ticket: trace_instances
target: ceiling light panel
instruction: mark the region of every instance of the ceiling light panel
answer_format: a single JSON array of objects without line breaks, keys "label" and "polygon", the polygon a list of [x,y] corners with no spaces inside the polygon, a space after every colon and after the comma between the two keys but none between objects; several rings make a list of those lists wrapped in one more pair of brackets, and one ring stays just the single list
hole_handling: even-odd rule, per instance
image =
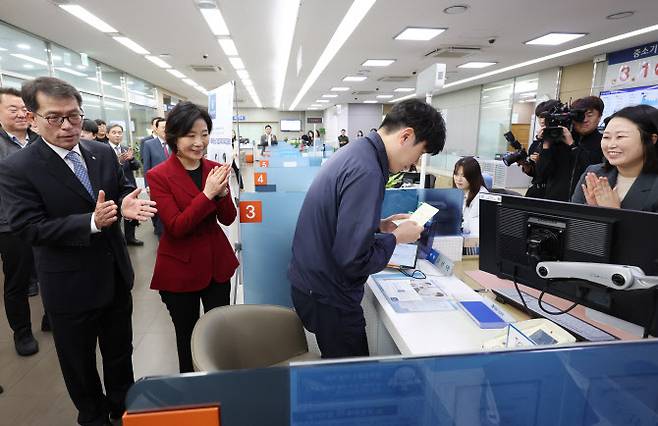
[{"label": "ceiling light panel", "polygon": [[411,92],[415,91],[415,88],[410,88],[400,87],[402,88],[398,88],[394,89],[394,92]]},{"label": "ceiling light panel", "polygon": [[315,100],[316,103],[328,103],[331,101],[324,99],[318,99],[320,100]]},{"label": "ceiling light panel", "polygon": [[365,76],[345,76],[342,81],[347,82],[360,82],[365,80],[368,78]]},{"label": "ceiling light panel", "polygon": [[530,45],[546,45],[553,46],[562,44],[582,37],[586,35],[586,33],[550,33],[535,39],[525,42],[525,44]]},{"label": "ceiling light panel", "polygon": [[375,100],[366,100],[362,102],[368,104],[374,104],[379,102]]},{"label": "ceiling light panel", "polygon": [[216,8],[201,8],[200,11],[204,18],[213,35],[218,36],[229,36],[230,34],[228,28],[220,10]]},{"label": "ceiling light panel", "polygon": [[335,98],[339,96],[335,94],[334,94],[326,94],[321,96],[324,98]]},{"label": "ceiling light panel", "polygon": [[171,68],[171,67],[168,63],[156,56],[150,56],[148,54],[145,58],[159,67],[165,69]]},{"label": "ceiling light panel", "polygon": [[234,69],[238,70],[245,69],[244,63],[243,62],[241,58],[237,57],[230,57],[229,60]]},{"label": "ceiling light panel", "polygon": [[418,41],[428,41],[434,38],[445,31],[445,28],[427,28],[411,27],[407,27],[400,33],[395,37],[395,40]]},{"label": "ceiling light panel", "polygon": [[167,72],[178,78],[186,78],[186,76],[182,73],[179,71],[175,69],[167,69]]},{"label": "ceiling light panel", "polygon": [[498,63],[496,62],[468,62],[458,66],[458,68],[469,69],[479,69],[484,68],[495,65]]},{"label": "ceiling light panel", "polygon": [[389,99],[393,98],[393,95],[377,95],[376,98],[381,99]]},{"label": "ceiling light panel", "polygon": [[385,67],[390,65],[395,62],[395,60],[389,59],[367,59],[362,65],[362,66],[367,67]]},{"label": "ceiling light panel", "polygon": [[150,52],[138,44],[127,37],[120,36],[118,37],[113,37],[113,39],[131,50],[136,53],[142,55],[149,55]]},{"label": "ceiling light panel", "polygon": [[81,6],[72,4],[65,4],[58,6],[85,23],[98,30],[105,33],[115,33],[119,32],[116,29]]},{"label": "ceiling light panel", "polygon": [[233,40],[229,38],[225,38],[227,39],[218,39],[218,43],[219,43],[222,49],[227,56],[238,56],[238,52],[235,44]]},{"label": "ceiling light panel", "polygon": [[348,91],[351,89],[348,87],[333,87],[329,90],[334,91]]}]

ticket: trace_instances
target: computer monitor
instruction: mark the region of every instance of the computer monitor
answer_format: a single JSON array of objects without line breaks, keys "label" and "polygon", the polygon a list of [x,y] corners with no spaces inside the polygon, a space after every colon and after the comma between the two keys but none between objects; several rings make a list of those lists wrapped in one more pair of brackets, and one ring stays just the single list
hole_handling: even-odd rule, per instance
[{"label": "computer monitor", "polygon": [[582,280],[568,279],[556,281],[541,278],[535,269],[539,261],[593,262],[636,266],[642,269],[646,275],[658,275],[658,239],[655,235],[658,224],[658,214],[628,210],[592,207],[584,205],[496,194],[491,194],[480,201],[480,256],[479,265],[481,270],[577,303],[644,327],[654,336],[658,330],[655,309],[658,292],[656,288],[626,291],[614,289]]}]

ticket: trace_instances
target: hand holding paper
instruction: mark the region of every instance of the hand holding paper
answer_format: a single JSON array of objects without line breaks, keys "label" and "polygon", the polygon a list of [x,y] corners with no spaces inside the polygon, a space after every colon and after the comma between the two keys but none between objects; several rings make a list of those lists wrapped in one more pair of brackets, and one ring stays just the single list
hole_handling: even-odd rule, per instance
[{"label": "hand holding paper", "polygon": [[416,222],[420,226],[424,226],[426,222],[433,218],[434,215],[440,210],[428,204],[423,202],[418,208],[408,219],[399,220],[395,220],[392,222],[399,226],[402,223],[408,220]]}]

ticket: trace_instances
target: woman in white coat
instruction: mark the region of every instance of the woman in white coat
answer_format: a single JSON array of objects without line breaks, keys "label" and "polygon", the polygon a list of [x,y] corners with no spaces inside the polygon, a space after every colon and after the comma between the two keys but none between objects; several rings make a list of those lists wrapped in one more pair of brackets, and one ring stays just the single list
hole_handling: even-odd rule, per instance
[{"label": "woman in white coat", "polygon": [[480,194],[488,192],[484,182],[479,163],[472,157],[463,157],[456,162],[453,174],[453,187],[458,188],[463,190],[465,194],[463,213],[462,232],[472,237],[479,237],[479,204]]}]

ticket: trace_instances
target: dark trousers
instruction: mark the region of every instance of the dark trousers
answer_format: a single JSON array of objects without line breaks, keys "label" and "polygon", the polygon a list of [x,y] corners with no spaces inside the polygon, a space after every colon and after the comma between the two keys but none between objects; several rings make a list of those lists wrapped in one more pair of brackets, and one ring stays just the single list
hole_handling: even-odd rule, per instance
[{"label": "dark trousers", "polygon": [[[118,418],[125,410],[125,397],[128,390],[134,382],[132,359],[132,298],[129,290],[121,284],[117,288],[113,302],[107,307],[79,313],[56,313],[48,312],[56,349],[64,379],[70,396],[79,413],[78,422],[82,425],[103,425],[107,423],[109,413]],[[96,344],[97,340],[102,357],[104,393],[96,366]]]},{"label": "dark trousers", "polygon": [[297,313],[306,329],[315,334],[322,358],[335,358],[369,356],[368,345],[365,328],[365,320],[362,308],[359,304],[344,310],[319,301],[317,295],[305,293],[293,286],[291,293],[293,304]]},{"label": "dark trousers", "polygon": [[28,300],[28,287],[30,283],[34,267],[32,248],[22,239],[10,233],[2,232],[0,236],[0,252],[3,264],[3,270],[5,279],[4,286],[4,303],[8,322],[12,330],[18,334],[31,332],[30,308]]},{"label": "dark trousers", "polygon": [[157,214],[156,214],[151,218],[154,228],[154,232],[156,236],[157,236],[159,240],[164,231],[164,227],[162,222]]},{"label": "dark trousers", "polygon": [[124,226],[124,233],[126,241],[132,241],[136,239],[135,236],[135,230],[139,223],[137,220],[131,220],[123,218]]},{"label": "dark trousers", "polygon": [[200,316],[200,302],[203,303],[204,313],[216,307],[229,305],[230,301],[230,282],[218,283],[212,281],[209,286],[202,290],[193,292],[176,292],[160,291],[161,298],[167,307],[174,325],[177,343],[177,347],[180,373],[192,372],[194,371],[192,359],[191,346],[191,338],[194,327]]}]

